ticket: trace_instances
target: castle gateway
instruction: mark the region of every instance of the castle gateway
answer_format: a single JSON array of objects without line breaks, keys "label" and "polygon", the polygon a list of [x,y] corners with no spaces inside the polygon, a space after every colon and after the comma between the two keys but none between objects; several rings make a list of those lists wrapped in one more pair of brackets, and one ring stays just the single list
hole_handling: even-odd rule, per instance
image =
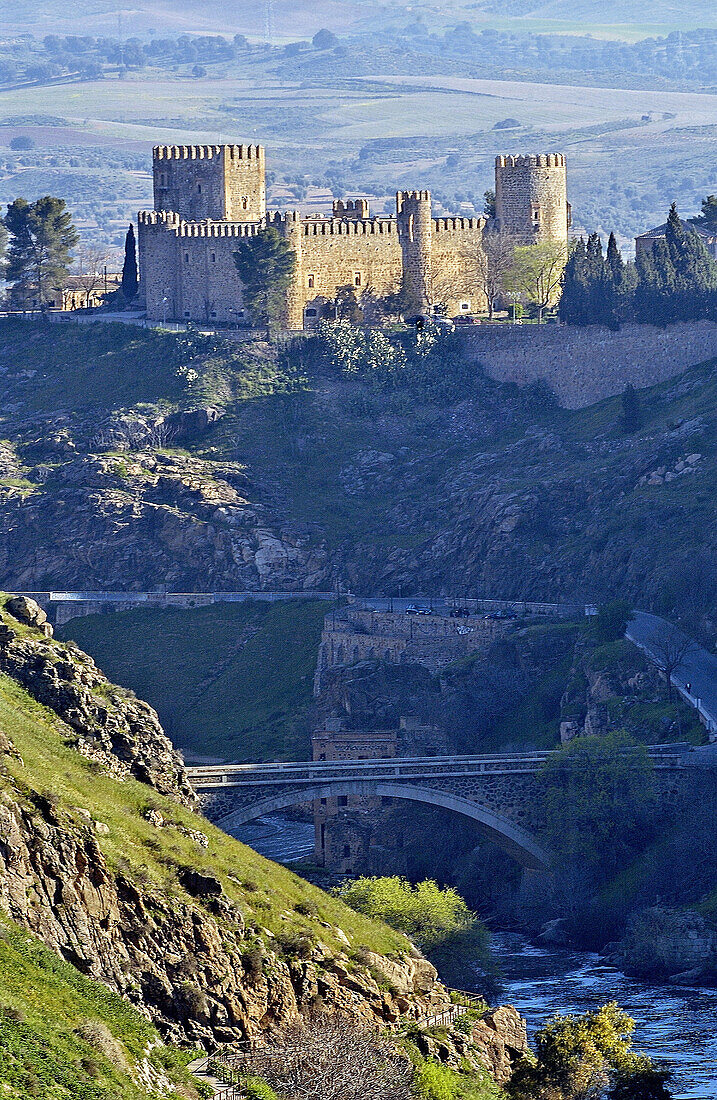
[{"label": "castle gateway", "polygon": [[[291,328],[312,327],[342,288],[353,287],[359,301],[365,295],[382,298],[404,288],[422,311],[440,302],[452,314],[479,312],[485,305],[483,235],[488,223],[485,217],[433,217],[430,191],[398,191],[395,216],[371,217],[367,199],[334,201],[332,216],[305,216],[297,212],[266,212],[265,153],[262,146],[204,145],[200,146],[157,146],[153,155],[154,210],[139,213],[140,285],[149,319],[232,323],[249,320],[233,258],[239,238],[258,234],[267,224],[275,227],[290,243],[296,257],[296,270],[285,303],[285,323]],[[496,228],[514,236],[519,245],[552,239],[566,242],[570,215],[566,197],[564,157],[552,155],[496,158]]]}]

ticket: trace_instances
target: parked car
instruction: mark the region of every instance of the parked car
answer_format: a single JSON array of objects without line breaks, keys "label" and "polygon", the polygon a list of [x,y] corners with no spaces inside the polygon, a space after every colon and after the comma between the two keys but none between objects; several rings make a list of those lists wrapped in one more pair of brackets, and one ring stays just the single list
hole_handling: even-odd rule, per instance
[{"label": "parked car", "polygon": [[455,316],[452,320],[453,324],[462,326],[465,325],[477,325],[481,324],[481,320],[479,318],[466,314],[462,314]]},{"label": "parked car", "polygon": [[471,616],[471,612],[468,608],[464,607],[459,607],[457,608],[453,607],[450,612],[450,617],[455,618],[462,618]]},{"label": "parked car", "polygon": [[423,615],[427,615],[432,614],[428,608],[420,607],[416,605],[410,605],[405,608],[407,614]]}]

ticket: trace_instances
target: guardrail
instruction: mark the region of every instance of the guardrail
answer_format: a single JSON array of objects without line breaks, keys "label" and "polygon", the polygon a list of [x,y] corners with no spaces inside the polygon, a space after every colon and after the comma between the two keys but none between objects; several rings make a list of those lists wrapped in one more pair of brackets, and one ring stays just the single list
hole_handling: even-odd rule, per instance
[{"label": "guardrail", "polygon": [[[452,777],[487,774],[523,774],[537,771],[554,754],[554,750],[523,754],[500,754],[480,756],[424,757],[396,757],[384,760],[341,760],[333,762],[287,762],[256,764],[199,765],[187,768],[190,779],[196,787],[275,785],[282,782],[305,784],[324,781],[379,778],[389,779],[439,777]],[[674,745],[649,747],[650,755],[657,769],[676,768],[682,766],[682,758],[692,747],[686,743]]]}]

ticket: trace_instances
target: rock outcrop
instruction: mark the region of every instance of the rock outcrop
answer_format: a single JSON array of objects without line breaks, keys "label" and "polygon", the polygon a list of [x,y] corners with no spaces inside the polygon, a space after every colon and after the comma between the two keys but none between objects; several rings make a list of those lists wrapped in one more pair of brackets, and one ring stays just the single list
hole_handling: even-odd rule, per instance
[{"label": "rock outcrop", "polygon": [[[118,775],[131,775],[189,806],[196,801],[181,759],[164,733],[154,710],[130,692],[110,683],[97,668],[91,658],[75,646],[54,640],[44,611],[36,602],[25,597],[15,597],[5,601],[5,615],[0,614],[0,670],[17,680],[37,701],[53,710],[74,732],[70,740],[77,751]],[[20,622],[31,628],[24,631]]]},{"label": "rock outcrop", "polygon": [[611,959],[629,974],[645,978],[667,979],[680,984],[690,984],[717,972],[717,937],[702,915],[691,909],[681,910],[660,906],[655,906],[641,911],[630,920],[626,933]]}]

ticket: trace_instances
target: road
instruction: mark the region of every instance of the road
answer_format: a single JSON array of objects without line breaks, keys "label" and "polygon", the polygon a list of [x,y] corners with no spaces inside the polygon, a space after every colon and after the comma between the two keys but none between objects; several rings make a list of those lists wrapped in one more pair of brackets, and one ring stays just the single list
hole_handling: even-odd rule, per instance
[{"label": "road", "polygon": [[[686,700],[699,709],[708,722],[711,736],[717,736],[717,657],[693,641],[682,662],[672,677],[672,681]],[[635,611],[626,633],[629,640],[640,646],[655,663],[659,663],[651,649],[651,639],[657,634],[669,631],[677,633],[683,639],[685,635],[665,619],[650,613]]]}]

